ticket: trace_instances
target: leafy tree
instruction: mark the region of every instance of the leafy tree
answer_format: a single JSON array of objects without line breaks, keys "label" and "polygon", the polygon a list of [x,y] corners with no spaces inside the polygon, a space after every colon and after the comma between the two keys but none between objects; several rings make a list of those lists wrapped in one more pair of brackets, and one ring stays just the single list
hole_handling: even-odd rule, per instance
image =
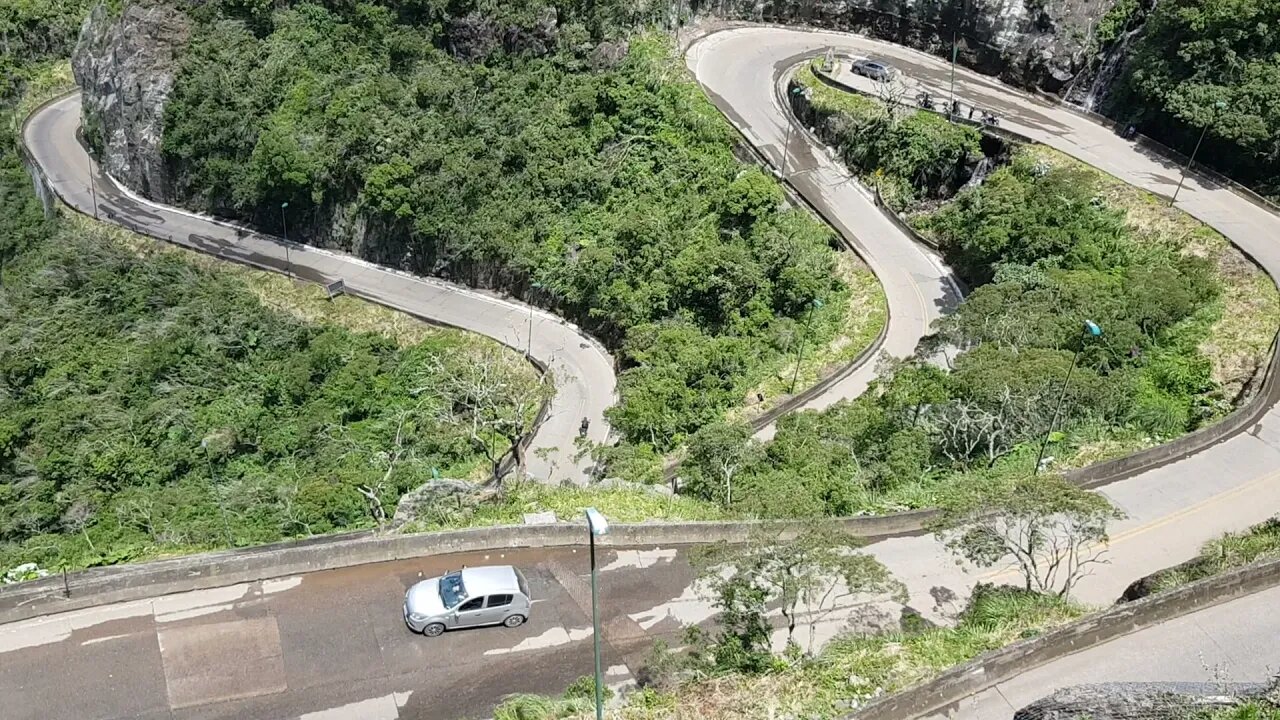
[{"label": "leafy tree", "polygon": [[1101,495],[1080,489],[1058,476],[1046,475],[991,483],[976,481],[955,486],[943,499],[935,528],[936,533],[958,557],[980,567],[990,567],[1000,563],[1010,563],[1023,576],[1025,589],[1067,597],[1078,581],[1089,574],[1094,564],[1102,562],[1108,541],[1107,526],[1124,515]]},{"label": "leafy tree", "polygon": [[763,608],[777,603],[786,624],[788,646],[795,643],[795,631],[802,618],[808,618],[811,648],[816,625],[855,595],[889,593],[904,600],[905,589],[876,558],[855,551],[861,544],[834,524],[816,523],[800,528],[764,526],[742,545],[718,545],[701,550],[696,560],[702,577],[726,615],[716,659],[733,658],[724,669],[759,671],[768,666],[764,658],[769,656],[769,636]]},{"label": "leafy tree", "polygon": [[1139,116],[1144,131],[1189,152],[1204,127],[1209,131],[1199,159],[1248,183],[1259,183],[1264,193],[1277,192],[1275,167],[1280,154],[1276,138],[1280,122],[1280,105],[1277,100],[1280,84],[1280,42],[1272,30],[1280,20],[1280,5],[1270,1],[1236,0],[1174,0],[1157,4],[1148,14],[1142,34],[1128,61],[1123,81],[1111,101],[1111,112],[1122,117]]},{"label": "leafy tree", "polygon": [[733,490],[735,477],[747,467],[754,463],[759,452],[759,445],[752,437],[752,429],[744,424],[715,423],[703,427],[690,437],[687,458],[681,470],[690,473],[690,492],[702,497],[719,501],[726,507],[733,506]]}]

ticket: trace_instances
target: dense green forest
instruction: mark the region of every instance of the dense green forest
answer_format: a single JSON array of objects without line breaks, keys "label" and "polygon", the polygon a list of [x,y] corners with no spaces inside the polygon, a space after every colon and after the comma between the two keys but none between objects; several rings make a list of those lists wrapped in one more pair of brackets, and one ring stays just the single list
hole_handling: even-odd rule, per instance
[{"label": "dense green forest", "polygon": [[[744,427],[720,424],[704,427],[690,441],[689,491],[748,514],[797,517],[926,506],[934,501],[934,490],[960,476],[1015,476],[1030,473],[1059,401],[1063,406],[1047,453],[1058,469],[1179,435],[1222,416],[1261,360],[1279,319],[1275,286],[1253,284],[1261,272],[1245,263],[1220,236],[1177,212],[1151,204],[1140,192],[1042,147],[1021,148],[981,184],[960,189],[980,157],[974,130],[945,129],[946,121],[910,110],[891,113],[877,101],[834,91],[801,74],[812,89],[807,117],[865,178],[893,189],[919,229],[936,240],[948,262],[973,289],[955,312],[945,317],[923,352],[946,351],[950,372],[918,359],[887,370],[866,395],[819,413],[798,413],[781,419],[773,442],[757,445]],[[1255,313],[1247,342],[1254,363],[1241,378],[1226,378],[1200,348],[1226,341],[1224,306],[1229,295],[1233,314]],[[1097,339],[1083,331],[1087,319],[1104,329]],[[1062,380],[1079,357],[1065,393]]]},{"label": "dense green forest", "polygon": [[[1128,53],[1123,75],[1105,104],[1108,113],[1124,121],[1136,120],[1144,132],[1190,154],[1203,128],[1208,128],[1199,160],[1268,195],[1280,195],[1280,32],[1280,3],[1273,0],[1162,0],[1148,13],[1136,42],[1124,51]],[[1124,6],[1141,13],[1139,2]]]},{"label": "dense green forest", "polygon": [[[781,187],[759,169],[734,159],[732,129],[689,79],[667,38],[643,33],[622,39],[634,19],[621,11],[632,4],[561,3],[548,14],[519,4],[483,9],[405,2],[247,4],[207,2],[192,11],[198,25],[166,109],[164,151],[184,203],[276,228],[285,219],[310,242],[339,244],[378,261],[474,284],[510,289],[549,306],[586,326],[619,353],[621,400],[608,417],[625,439],[663,453],[680,445],[688,434],[743,402],[757,383],[784,371],[804,332],[812,348],[834,335],[844,311],[829,230],[802,211],[783,209]],[[337,223],[336,216],[361,218],[358,223]]]},{"label": "dense green forest", "polygon": [[[0,177],[0,250],[7,251],[0,285],[0,569],[32,560],[47,568],[63,563],[77,567],[202,548],[263,543],[288,537],[370,526],[407,490],[439,473],[452,477],[484,474],[484,460],[465,416],[467,401],[446,378],[462,375],[475,362],[489,362],[524,394],[537,397],[535,374],[521,357],[453,331],[427,330],[420,342],[402,344],[381,335],[304,322],[267,307],[236,276],[194,263],[185,254],[143,242],[124,244],[110,231],[87,223],[45,218],[25,173],[7,152]],[[481,441],[501,445],[482,432]]]},{"label": "dense green forest", "polygon": [[6,0],[0,7],[0,105],[10,100],[20,92],[26,80],[43,62],[63,60],[69,57],[86,10],[92,3],[88,0]]}]

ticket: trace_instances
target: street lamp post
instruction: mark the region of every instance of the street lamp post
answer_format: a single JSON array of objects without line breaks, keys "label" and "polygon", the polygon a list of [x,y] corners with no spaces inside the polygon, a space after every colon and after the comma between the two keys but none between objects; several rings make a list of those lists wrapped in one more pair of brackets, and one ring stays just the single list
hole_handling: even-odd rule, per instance
[{"label": "street lamp post", "polygon": [[[793,115],[795,114],[788,108],[787,113],[788,124],[786,138],[784,145],[784,151],[780,173],[781,176],[784,180],[786,176],[786,169],[791,141],[792,131],[797,120]],[[803,88],[798,86],[791,89],[791,95],[799,96],[804,92]]]},{"label": "street lamp post", "polygon": [[94,165],[92,157],[89,155],[89,163],[88,172],[90,185],[93,210],[93,215],[95,220],[99,219],[98,205],[96,198],[96,185],[94,177]]},{"label": "street lamp post", "polygon": [[1090,320],[1086,320],[1083,327],[1081,343],[1074,355],[1072,363],[1064,379],[1058,400],[1038,453],[1033,473],[1034,476],[1039,472],[1047,446],[1054,427],[1059,417],[1072,374],[1078,363],[1079,358],[1084,348],[1084,341],[1090,337],[1096,338],[1102,336],[1102,329],[1097,324]]},{"label": "street lamp post", "polygon": [[589,531],[590,561],[590,582],[591,588],[594,656],[594,687],[596,720],[603,720],[603,692],[601,666],[600,624],[599,618],[597,582],[597,568],[595,552],[595,537],[608,534],[608,524],[606,519],[593,507],[585,510]]},{"label": "street lamp post", "polygon": [[957,55],[956,36],[955,30],[953,31],[952,38],[952,52],[950,74],[950,103],[948,107],[948,117],[952,119],[952,112],[955,108],[955,67]]},{"label": "street lamp post", "polygon": [[286,268],[287,276],[292,278],[291,262],[288,235],[287,234],[287,224],[285,211],[289,204],[287,201],[280,204],[281,211],[282,225],[282,229],[284,241],[284,247],[286,254]]},{"label": "street lamp post", "polygon": [[1206,134],[1208,129],[1215,124],[1221,111],[1226,108],[1227,104],[1223,101],[1217,101],[1214,105],[1215,110],[1212,119],[1202,128],[1202,132],[1194,148],[1192,153],[1182,171],[1179,182],[1169,203],[1170,207],[1173,206],[1184,182],[1187,174],[1191,167]]},{"label": "street lamp post", "polygon": [[[529,309],[528,322],[528,332],[526,340],[526,358],[531,357],[531,347],[533,335],[533,328],[534,308],[531,296],[528,300]],[[531,288],[539,290],[545,287],[537,281],[531,282]]]},{"label": "street lamp post", "polygon": [[795,387],[797,382],[799,369],[802,362],[803,351],[810,328],[814,308],[820,308],[824,305],[820,299],[814,298],[809,305],[804,327],[804,331],[801,337],[798,349],[796,363],[788,394],[794,393]]}]

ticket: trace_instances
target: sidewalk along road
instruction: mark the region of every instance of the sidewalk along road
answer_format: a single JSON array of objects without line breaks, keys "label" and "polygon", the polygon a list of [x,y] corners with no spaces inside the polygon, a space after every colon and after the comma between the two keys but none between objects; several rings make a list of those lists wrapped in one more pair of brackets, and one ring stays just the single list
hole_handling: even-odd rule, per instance
[{"label": "sidewalk along road", "polygon": [[556,316],[513,301],[450,284],[384,268],[348,255],[295,244],[286,245],[283,241],[179,209],[154,204],[126,190],[94,166],[75,136],[80,120],[80,96],[75,95],[41,108],[25,124],[24,141],[60,198],[75,209],[92,216],[96,202],[98,217],[148,235],[222,258],[323,283],[340,279],[355,294],[422,318],[481,334],[531,356],[549,367],[556,389],[545,423],[539,428],[528,451],[528,472],[539,480],[556,484],[567,479],[585,485],[589,460],[574,461],[576,439],[582,418],[589,418],[588,439],[603,443],[610,434],[603,413],[615,401],[616,383],[612,357],[597,343]]}]

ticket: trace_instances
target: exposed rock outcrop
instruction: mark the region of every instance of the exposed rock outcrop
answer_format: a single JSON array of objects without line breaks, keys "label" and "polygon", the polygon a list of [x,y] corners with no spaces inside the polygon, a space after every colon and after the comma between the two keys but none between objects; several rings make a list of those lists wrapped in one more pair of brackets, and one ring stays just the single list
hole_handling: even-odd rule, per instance
[{"label": "exposed rock outcrop", "polygon": [[1155,718],[1183,718],[1196,716],[1199,712],[1232,707],[1251,701],[1270,704],[1277,700],[1277,678],[1268,683],[1112,683],[1074,686],[1061,689],[1022,708],[1014,714],[1014,720],[1077,720],[1084,717],[1093,720],[1151,720]]},{"label": "exposed rock outcrop", "polygon": [[703,5],[700,11],[733,19],[808,25],[854,31],[949,57],[954,32],[960,63],[1021,86],[1038,87],[1054,93],[1072,79],[1084,63],[1091,32],[1100,17],[1114,5],[1116,0],[971,0],[967,2],[935,2],[931,0],[791,0],[787,2],[764,2],[760,0],[721,0]]},{"label": "exposed rock outcrop", "polygon": [[189,39],[190,20],[180,11],[157,0],[138,0],[126,4],[120,18],[112,18],[104,4],[97,4],[83,25],[73,60],[74,76],[84,92],[85,135],[89,143],[100,151],[100,161],[104,169],[130,187],[151,198],[162,201],[172,201],[169,178],[160,151],[163,135],[164,105],[174,85],[178,55]]},{"label": "exposed rock outcrop", "polygon": [[455,479],[434,479],[402,495],[390,524],[390,529],[396,529],[414,520],[441,520],[470,513],[476,506],[495,497],[497,493],[496,487]]}]

